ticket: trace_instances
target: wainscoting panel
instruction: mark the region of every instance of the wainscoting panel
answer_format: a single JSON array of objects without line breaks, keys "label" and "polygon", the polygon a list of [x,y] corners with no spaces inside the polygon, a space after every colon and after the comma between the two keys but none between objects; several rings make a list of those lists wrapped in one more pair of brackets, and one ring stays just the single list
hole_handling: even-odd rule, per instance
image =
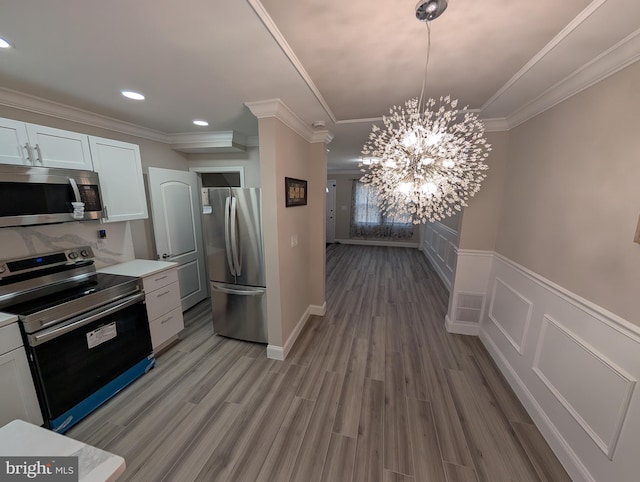
[{"label": "wainscoting panel", "polygon": [[[490,302],[480,324],[481,339],[546,439],[573,479],[577,481],[637,481],[640,473],[640,396],[636,383],[640,376],[640,328],[496,253],[486,253],[492,258],[488,283]],[[459,291],[458,282],[461,266],[460,251],[454,292]]]},{"label": "wainscoting panel", "polygon": [[450,292],[455,270],[457,255],[457,241],[458,233],[454,230],[438,222],[433,223],[427,223],[424,228],[422,250],[436,270],[439,276]]},{"label": "wainscoting panel", "polygon": [[[493,259],[492,253],[472,250],[458,250],[457,255],[455,275],[455,282],[449,307],[445,322],[446,329],[451,333],[470,335],[478,335],[480,331],[480,321],[485,311],[485,302],[487,298],[487,287]],[[476,312],[478,316],[474,321],[470,321],[470,308],[478,309],[478,304],[481,308]],[[477,300],[470,305],[469,300]]]},{"label": "wainscoting panel", "polygon": [[493,288],[488,316],[490,319],[519,353],[522,354],[524,349],[527,334],[531,317],[532,307],[532,303],[516,290],[499,278],[495,278],[493,284]]},{"label": "wainscoting panel", "polygon": [[[585,343],[555,320],[545,315],[532,369],[547,387],[610,459],[612,458],[629,406],[636,382],[632,377]],[[598,384],[591,383],[598,379]]]}]

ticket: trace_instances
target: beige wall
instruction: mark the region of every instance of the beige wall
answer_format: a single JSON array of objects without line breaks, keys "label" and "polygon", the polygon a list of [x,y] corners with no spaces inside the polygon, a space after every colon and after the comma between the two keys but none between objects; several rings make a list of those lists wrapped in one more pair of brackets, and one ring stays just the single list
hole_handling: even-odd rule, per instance
[{"label": "beige wall", "polygon": [[[268,337],[270,345],[283,346],[310,305],[324,303],[324,250],[318,247],[324,244],[324,213],[325,199],[323,194],[326,183],[326,147],[322,143],[320,148],[309,143],[276,118],[259,119],[260,156],[263,211],[263,231],[267,285]],[[308,180],[308,205],[285,208],[284,180],[285,176]],[[296,247],[291,246],[291,236],[297,236],[298,243]]]},{"label": "beige wall", "polygon": [[310,151],[309,162],[308,206],[311,219],[316,220],[309,223],[309,249],[310,261],[308,266],[310,281],[310,304],[317,306],[323,306],[325,301],[326,232],[325,212],[326,208],[326,185],[327,161],[327,151],[325,143],[314,143],[309,146]]},{"label": "beige wall", "polygon": [[260,153],[258,147],[248,147],[246,152],[213,154],[209,153],[197,154],[192,154],[188,155],[188,164],[189,168],[200,167],[242,167],[244,170],[245,183],[244,187],[251,188],[257,188],[261,187],[260,170]]},{"label": "beige wall", "polygon": [[[149,167],[157,167],[180,170],[188,170],[187,158],[182,154],[172,150],[167,144],[79,123],[21,110],[0,105],[0,116],[25,122],[47,126],[131,143],[139,145],[143,171],[146,177]],[[130,229],[135,257],[145,259],[154,259],[155,247],[151,219],[146,220],[130,221]]]},{"label": "beige wall", "polygon": [[[638,113],[640,109],[640,61],[580,93],[511,131],[509,143],[509,162],[506,177],[503,211],[496,244],[499,253],[560,285],[634,323],[640,324],[640,298],[638,294],[640,266],[640,245],[633,242],[640,206],[640,142]],[[463,234],[466,228],[466,218],[463,222]]]},{"label": "beige wall", "polygon": [[468,201],[468,206],[463,210],[461,222],[459,226],[459,235],[458,248],[465,249],[486,250],[491,251],[495,250],[496,240],[503,201],[505,180],[508,158],[509,132],[489,132],[486,136],[492,147],[487,163],[488,167],[487,178],[482,184],[480,191]]}]

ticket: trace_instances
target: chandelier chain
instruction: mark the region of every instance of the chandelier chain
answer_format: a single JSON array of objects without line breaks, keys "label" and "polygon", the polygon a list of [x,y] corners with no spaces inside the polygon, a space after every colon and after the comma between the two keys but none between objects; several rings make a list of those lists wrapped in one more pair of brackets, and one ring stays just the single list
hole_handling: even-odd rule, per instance
[{"label": "chandelier chain", "polygon": [[[431,49],[431,24],[427,20],[427,48],[422,86],[420,96],[408,100],[402,105],[394,105],[386,116],[382,116],[382,125],[374,125],[362,149],[363,161],[360,165],[364,174],[360,181],[371,185],[381,201],[381,210],[386,215],[399,216],[416,224],[441,220],[462,210],[467,204],[468,199],[478,192],[488,167],[485,161],[491,148],[484,135],[485,129],[477,114],[469,111],[468,106],[459,109],[457,100],[448,95],[435,98],[425,98]],[[439,0],[438,5],[446,7],[446,0]],[[422,0],[418,8],[426,3]]]},{"label": "chandelier chain", "polygon": [[421,91],[418,108],[423,111],[425,107],[423,103],[424,93],[426,89],[427,80],[428,74],[428,67],[430,58],[431,44],[431,21],[426,21],[427,35],[427,48],[425,64],[424,73]]}]

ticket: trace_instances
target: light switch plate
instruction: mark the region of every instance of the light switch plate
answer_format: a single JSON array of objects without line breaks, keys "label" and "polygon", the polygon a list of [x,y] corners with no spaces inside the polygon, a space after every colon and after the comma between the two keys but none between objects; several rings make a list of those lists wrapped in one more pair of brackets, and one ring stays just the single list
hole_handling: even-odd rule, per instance
[{"label": "light switch plate", "polygon": [[639,217],[635,235],[634,242],[639,243],[640,245],[640,217]]}]

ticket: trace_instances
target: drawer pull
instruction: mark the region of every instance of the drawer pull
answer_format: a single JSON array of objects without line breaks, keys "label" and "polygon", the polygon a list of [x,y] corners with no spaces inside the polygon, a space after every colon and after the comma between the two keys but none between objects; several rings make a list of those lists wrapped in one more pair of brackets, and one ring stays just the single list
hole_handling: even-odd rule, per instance
[{"label": "drawer pull", "polygon": [[159,298],[166,295],[171,293],[173,291],[169,290],[167,291],[166,291],[160,294],[156,295],[157,298]]},{"label": "drawer pull", "polygon": [[157,282],[167,278],[168,276],[169,275],[166,275],[162,276],[158,278],[157,278],[153,281],[156,281]]},{"label": "drawer pull", "polygon": [[169,321],[173,319],[173,316],[171,316],[165,319],[160,322],[162,324],[164,324]]}]

